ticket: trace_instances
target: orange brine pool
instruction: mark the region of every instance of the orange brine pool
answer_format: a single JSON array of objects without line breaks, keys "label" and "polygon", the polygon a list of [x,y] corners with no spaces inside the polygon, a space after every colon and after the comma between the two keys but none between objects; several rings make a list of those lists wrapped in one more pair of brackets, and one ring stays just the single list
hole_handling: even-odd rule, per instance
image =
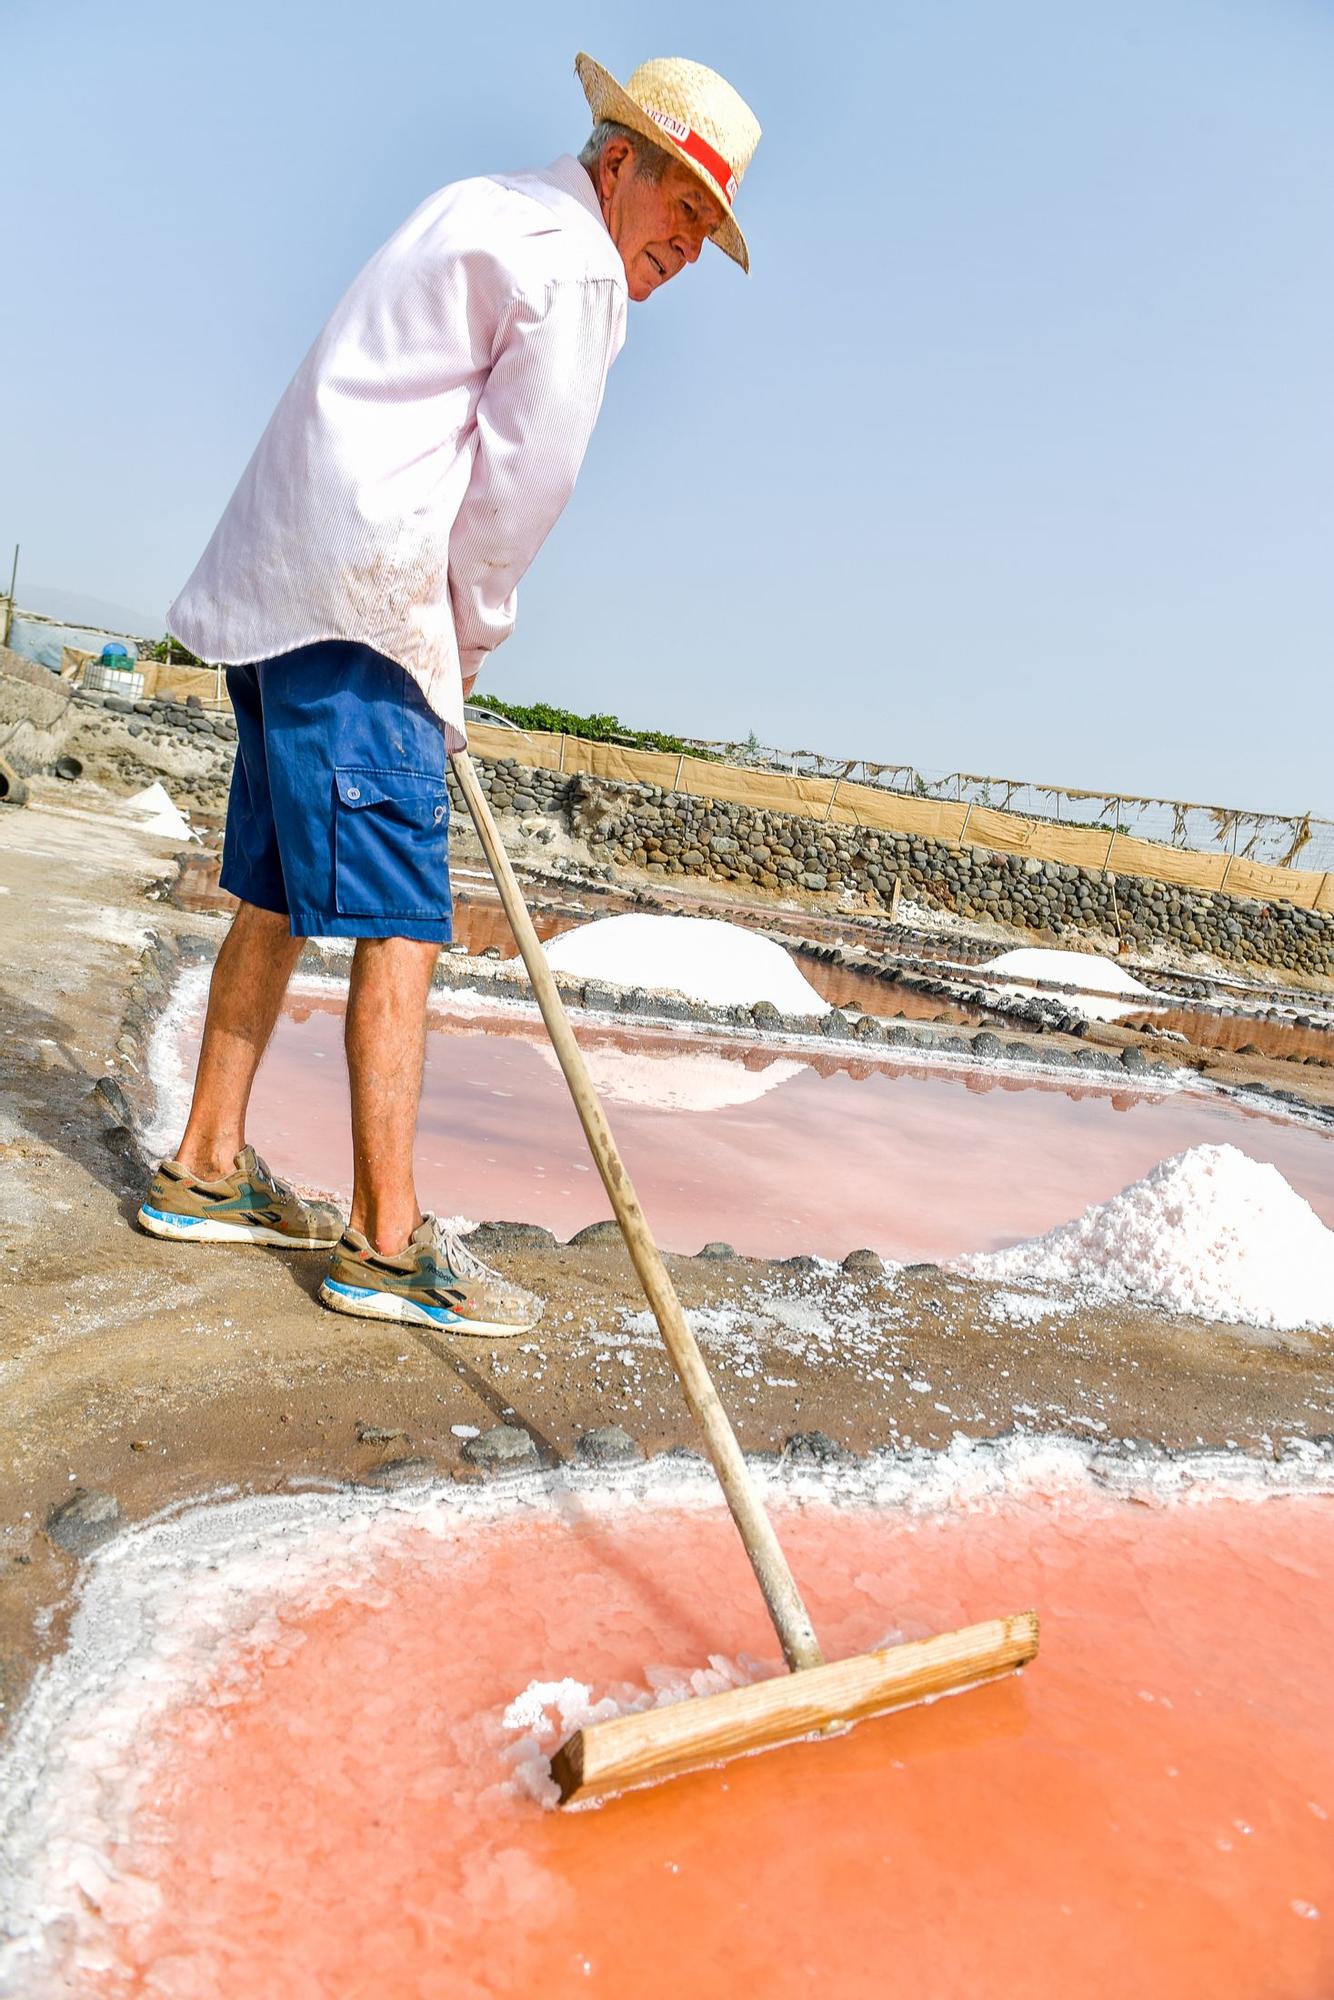
[{"label": "orange brine pool", "polygon": [[1089,1492],[1016,1498],[924,1516],[871,1506],[783,1505],[779,1524],[831,1655],[1033,1604],[1042,1616],[1042,1654],[1023,1677],[572,1815],[546,1810],[519,1786],[506,1708],[530,1684],[574,1676],[599,1691],[644,1680],[651,1662],[706,1669],[709,1655],[776,1655],[752,1580],[723,1513],[581,1502],[429,1532],[404,1515],[359,1581],[299,1589],[252,1608],[250,1640],[220,1646],[143,1742],[140,1803],[90,1871],[94,1817],[70,1857],[83,1936],[54,1991],[196,2000],[472,2000],[483,1995],[768,1996],[1030,2000],[1317,2000],[1334,1990],[1334,1505],[1317,1496],[1143,1506]]}]

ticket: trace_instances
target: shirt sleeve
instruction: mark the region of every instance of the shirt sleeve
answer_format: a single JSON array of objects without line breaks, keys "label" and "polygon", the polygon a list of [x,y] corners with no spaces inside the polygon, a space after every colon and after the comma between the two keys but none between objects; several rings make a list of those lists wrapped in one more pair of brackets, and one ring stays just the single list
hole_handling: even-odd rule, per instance
[{"label": "shirt sleeve", "polygon": [[539,301],[522,300],[509,307],[495,359],[476,410],[476,448],[468,487],[449,539],[449,582],[462,674],[466,682],[514,627],[517,585],[571,495],[602,400],[607,372],[621,341],[625,305],[616,284],[607,278],[553,283]]}]

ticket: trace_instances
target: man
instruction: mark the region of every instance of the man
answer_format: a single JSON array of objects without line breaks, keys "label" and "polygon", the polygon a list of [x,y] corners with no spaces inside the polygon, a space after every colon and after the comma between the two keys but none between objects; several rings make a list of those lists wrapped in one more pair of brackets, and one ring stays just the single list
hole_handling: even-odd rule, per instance
[{"label": "man", "polygon": [[[432,965],[451,933],[446,756],[465,744],[463,702],[486,658],[513,629],[516,586],[570,495],[624,331],[626,300],[644,301],[698,256],[706,238],[749,268],[731,205],[761,132],[746,104],[714,71],[674,57],[644,63],[623,87],[584,54],[575,63],[595,124],[579,159],[565,156],[544,171],[458,182],[427,200],[356,278],[287,389],[196,571],[169,612],[169,629],[205,660],[225,663],[239,733],[220,879],[240,904],[215,966],[190,1115],[175,1157],[160,1164],[138,1217],[145,1231],[178,1241],[259,1243],[333,1251],[320,1298],[341,1312],[500,1337],[529,1329],[543,1304],[489,1269],[418,1205],[412,1161]],[[348,1226],[329,1205],[299,1199],[245,1142],[250,1090],[306,936],[355,937],[346,1022],[355,1177]]]}]

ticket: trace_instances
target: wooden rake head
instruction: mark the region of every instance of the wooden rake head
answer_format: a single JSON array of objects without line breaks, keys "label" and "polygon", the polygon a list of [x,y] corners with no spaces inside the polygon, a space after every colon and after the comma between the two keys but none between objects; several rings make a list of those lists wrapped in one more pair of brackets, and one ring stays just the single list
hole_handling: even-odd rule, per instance
[{"label": "wooden rake head", "polygon": [[564,1805],[577,1804],[818,1735],[840,1733],[862,1720],[976,1686],[1022,1668],[1038,1651],[1038,1619],[1029,1611],[840,1661],[802,1669],[751,1685],[616,1718],[576,1732],[552,1759],[551,1769]]}]

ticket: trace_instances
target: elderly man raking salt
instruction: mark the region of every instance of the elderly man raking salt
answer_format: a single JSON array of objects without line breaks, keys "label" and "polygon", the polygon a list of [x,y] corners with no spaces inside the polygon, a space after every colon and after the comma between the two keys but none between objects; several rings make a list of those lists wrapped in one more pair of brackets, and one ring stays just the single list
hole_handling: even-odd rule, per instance
[{"label": "elderly man raking salt", "polygon": [[[260,1243],[332,1253],[320,1297],[335,1310],[492,1337],[527,1330],[543,1303],[490,1269],[419,1206],[412,1167],[429,985],[438,949],[451,938],[446,758],[465,744],[463,699],[514,623],[516,587],[570,495],[625,331],[627,301],[642,302],[696,260],[708,239],[749,268],[732,204],[761,129],[732,86],[706,67],[674,57],[644,63],[623,87],[583,54],[575,63],[595,124],[584,150],[538,171],[466,179],[432,195],[368,263],[337,307],[282,398],[195,572],[169,612],[170,630],[206,661],[225,663],[239,733],[220,880],[241,904],[216,962],[189,1120],[176,1153],[155,1172],[138,1220],[153,1235],[194,1243]],[[274,1176],[247,1140],[247,1100],[304,938],[355,938],[345,1031],[355,1161],[350,1217],[300,1197]]]},{"label": "elderly man raking salt", "polygon": [[[561,1800],[576,1804],[1014,1672],[1037,1651],[1037,1621],[1030,1612],[829,1664],[622,1164],[464,748],[463,699],[487,655],[512,629],[515,586],[569,494],[623,333],[626,298],[641,302],[695,259],[709,236],[745,267],[748,253],[730,209],[760,129],[736,93],[710,70],[675,59],[644,64],[624,88],[582,55],[577,65],[596,123],[583,153],[541,172],[461,182],[429,200],[358,277],[286,393],[197,571],[171,613],[172,629],[205,658],[226,661],[240,737],[221,879],[242,901],[215,971],[191,1115],[176,1158],[160,1166],[139,1216],[146,1230],[183,1240],[268,1242],[333,1250],[321,1297],[340,1311],[494,1337],[534,1325],[542,1303],[489,1269],[418,1206],[411,1166],[431,966],[448,930],[446,755],[455,766],[621,1231],[752,1565],[791,1672],[774,1680],[577,1730],[552,1761]],[[346,1025],[356,1171],[350,1221],[285,1189],[244,1141],[248,1095],[304,935],[356,937]]]}]

